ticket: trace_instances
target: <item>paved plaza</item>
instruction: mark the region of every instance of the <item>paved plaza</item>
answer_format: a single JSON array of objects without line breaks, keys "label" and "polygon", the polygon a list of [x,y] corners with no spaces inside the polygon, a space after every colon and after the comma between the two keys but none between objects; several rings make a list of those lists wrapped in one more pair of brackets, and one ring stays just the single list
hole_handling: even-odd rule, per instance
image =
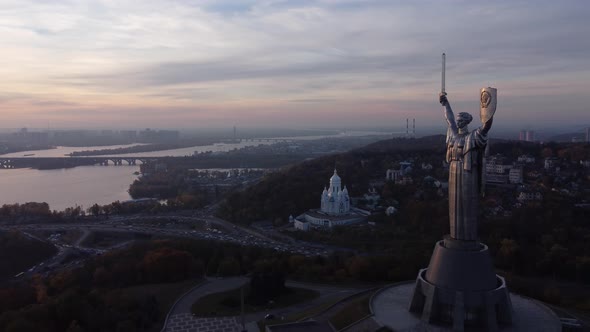
[{"label": "paved plaza", "polygon": [[[374,312],[374,320],[381,325],[387,326],[399,332],[422,331],[420,332],[430,331],[437,332],[452,331],[451,326],[441,326],[429,325],[422,322],[419,317],[409,312],[408,308],[414,286],[414,282],[397,286],[393,286],[384,290],[374,297],[371,306]],[[501,326],[499,330],[503,332],[522,331],[529,331],[548,332],[561,331],[562,327],[559,318],[549,308],[538,302],[515,294],[510,294],[510,297],[514,311],[513,322],[512,326]],[[471,331],[467,326],[465,331]]]},{"label": "paved plaza", "polygon": [[238,317],[226,317],[204,318],[196,318],[191,315],[193,314],[186,313],[182,314],[178,314],[170,317],[166,331],[171,332],[237,332],[241,331],[241,325]]},{"label": "paved plaza", "polygon": [[167,320],[165,327],[165,332],[237,332],[241,331],[241,322],[238,317],[211,317],[207,318],[201,317],[193,317],[191,310],[192,304],[202,297],[211,294],[226,291],[230,289],[234,289],[243,285],[249,280],[244,277],[232,277],[221,279],[210,279],[198,285],[190,291],[182,296],[174,305]]}]

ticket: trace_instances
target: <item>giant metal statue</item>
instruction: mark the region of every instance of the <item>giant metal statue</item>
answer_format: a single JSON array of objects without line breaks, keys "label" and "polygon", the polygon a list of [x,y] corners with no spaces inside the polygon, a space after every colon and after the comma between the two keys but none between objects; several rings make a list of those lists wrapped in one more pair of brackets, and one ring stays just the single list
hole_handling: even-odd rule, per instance
[{"label": "giant metal statue", "polygon": [[468,241],[477,241],[477,219],[479,194],[483,192],[483,182],[485,169],[484,160],[484,155],[487,144],[487,134],[491,127],[496,106],[496,89],[490,87],[481,89],[481,110],[480,114],[482,125],[474,131],[468,131],[468,125],[472,120],[470,113],[460,112],[455,119],[449,102],[444,91],[440,95],[440,102],[445,108],[445,116],[448,124],[447,139],[446,138],[447,148],[446,160],[449,164],[449,201],[450,237],[457,240]]},{"label": "giant metal statue", "polygon": [[498,324],[509,325],[512,319],[512,306],[504,279],[495,274],[488,247],[478,241],[478,201],[483,189],[485,169],[484,156],[487,145],[487,134],[491,127],[497,103],[497,91],[493,88],[483,88],[480,92],[480,112],[481,126],[470,132],[467,125],[473,120],[469,113],[459,113],[455,118],[445,91],[445,54],[443,54],[442,86],[439,101],[444,107],[448,127],[446,143],[447,147],[446,160],[449,165],[449,201],[450,235],[436,243],[428,268],[420,270],[410,304],[410,311],[421,314],[421,319],[426,323],[451,323],[454,331],[464,331],[466,325],[490,331],[498,330]]}]

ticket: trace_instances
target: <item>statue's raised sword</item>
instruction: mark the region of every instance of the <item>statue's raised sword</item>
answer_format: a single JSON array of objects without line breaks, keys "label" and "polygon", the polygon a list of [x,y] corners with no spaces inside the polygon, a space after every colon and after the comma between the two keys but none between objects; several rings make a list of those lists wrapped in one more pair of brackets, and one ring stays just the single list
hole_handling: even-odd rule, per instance
[{"label": "statue's raised sword", "polygon": [[440,95],[446,95],[445,86],[445,73],[446,61],[446,57],[445,53],[442,53],[442,60],[441,85],[441,90]]}]

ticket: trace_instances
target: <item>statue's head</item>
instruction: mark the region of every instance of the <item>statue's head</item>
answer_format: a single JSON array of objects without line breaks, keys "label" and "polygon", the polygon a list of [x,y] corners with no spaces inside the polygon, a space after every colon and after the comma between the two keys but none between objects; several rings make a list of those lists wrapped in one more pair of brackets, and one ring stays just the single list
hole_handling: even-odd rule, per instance
[{"label": "statue's head", "polygon": [[462,112],[457,115],[456,120],[457,127],[460,129],[464,128],[471,122],[473,118],[470,114],[465,112]]}]

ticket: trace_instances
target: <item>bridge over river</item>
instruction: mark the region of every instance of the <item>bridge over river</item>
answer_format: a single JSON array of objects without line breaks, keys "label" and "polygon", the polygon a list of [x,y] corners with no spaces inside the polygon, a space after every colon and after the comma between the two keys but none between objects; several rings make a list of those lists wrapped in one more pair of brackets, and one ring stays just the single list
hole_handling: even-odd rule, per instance
[{"label": "bridge over river", "polygon": [[0,169],[31,168],[43,169],[66,168],[81,166],[91,166],[95,165],[108,166],[136,165],[140,163],[152,162],[172,158],[170,157],[133,157],[125,156],[119,157],[109,156],[101,157],[95,156],[97,157],[45,157],[29,158],[25,157],[7,158],[0,158]]}]

